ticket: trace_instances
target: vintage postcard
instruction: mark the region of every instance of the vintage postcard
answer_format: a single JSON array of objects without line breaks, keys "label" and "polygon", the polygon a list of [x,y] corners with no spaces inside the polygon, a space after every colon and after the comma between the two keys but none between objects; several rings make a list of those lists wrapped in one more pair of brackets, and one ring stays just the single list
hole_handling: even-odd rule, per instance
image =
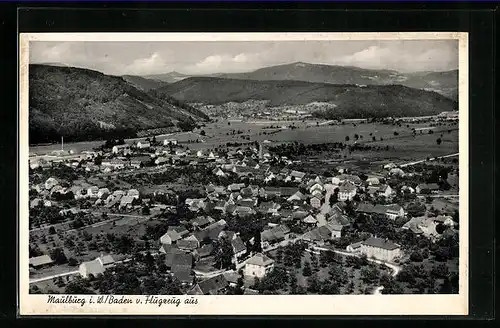
[{"label": "vintage postcard", "polygon": [[425,33],[76,33],[20,34],[19,45],[19,315],[25,315],[412,315],[468,315],[468,33]]}]

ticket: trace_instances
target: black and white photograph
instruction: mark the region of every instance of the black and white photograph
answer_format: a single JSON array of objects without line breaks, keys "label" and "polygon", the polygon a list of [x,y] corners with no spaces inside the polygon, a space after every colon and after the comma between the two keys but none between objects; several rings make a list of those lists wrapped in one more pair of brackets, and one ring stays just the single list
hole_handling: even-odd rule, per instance
[{"label": "black and white photograph", "polygon": [[[124,311],[138,314],[175,313],[209,313],[271,311],[276,314],[305,311],[352,313],[363,311],[464,313],[467,309],[467,171],[467,66],[467,33],[289,33],[139,34],[26,34],[21,46],[21,129],[23,133],[21,159],[25,183],[20,221],[20,278],[26,310],[34,314],[54,312],[95,313],[91,306],[103,305],[103,312]],[[315,309],[305,306],[306,299],[293,296],[309,296]]]}]

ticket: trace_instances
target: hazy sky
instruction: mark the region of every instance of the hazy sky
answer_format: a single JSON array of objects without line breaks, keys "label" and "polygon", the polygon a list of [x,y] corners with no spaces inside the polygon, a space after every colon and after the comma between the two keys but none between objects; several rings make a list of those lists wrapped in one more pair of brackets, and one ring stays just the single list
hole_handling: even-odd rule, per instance
[{"label": "hazy sky", "polygon": [[97,41],[87,42],[48,42],[38,41],[30,43],[30,63],[57,63],[97,70],[107,74],[120,75],[140,75],[159,74],[174,71],[189,74],[204,74],[222,72],[246,72],[263,67],[300,61],[310,63],[318,63],[336,65],[349,65],[367,68],[396,70],[402,72],[429,71],[444,71],[458,68],[458,40],[406,40],[404,41],[283,41],[213,42],[101,42]]}]

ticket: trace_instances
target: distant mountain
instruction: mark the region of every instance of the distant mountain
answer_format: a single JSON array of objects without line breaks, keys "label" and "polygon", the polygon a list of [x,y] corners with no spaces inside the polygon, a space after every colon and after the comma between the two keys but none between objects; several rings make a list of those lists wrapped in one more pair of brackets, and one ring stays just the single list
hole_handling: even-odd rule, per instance
[{"label": "distant mountain", "polygon": [[43,65],[54,66],[61,67],[70,67],[70,65],[63,63],[54,62],[52,63],[43,63],[39,65]]},{"label": "distant mountain", "polygon": [[317,64],[312,64],[300,62],[290,64],[280,65],[262,68],[248,73],[237,73],[219,74],[218,77],[234,79],[253,80],[265,81],[272,80],[290,80],[311,82],[318,83],[343,84],[376,85],[380,85],[399,84],[415,88],[432,90],[447,96],[455,100],[458,87],[458,70],[443,72],[427,72],[406,74],[391,70],[373,70],[350,66],[341,66]]},{"label": "distant mountain", "polygon": [[146,91],[159,88],[166,85],[168,83],[158,80],[150,79],[139,76],[129,75],[125,75],[121,77],[126,81],[133,85],[137,88]]},{"label": "distant mountain", "polygon": [[208,118],[205,114],[183,103],[165,95],[158,96],[139,89],[121,77],[107,75],[93,70],[70,67],[60,67],[44,65],[29,65],[29,119],[30,139],[31,143],[59,140],[62,134],[68,140],[86,140],[96,138],[115,133],[124,133],[129,135],[140,130],[180,126],[193,125],[200,121]]},{"label": "distant mountain", "polygon": [[458,97],[458,70],[450,70],[452,71],[436,72],[423,72],[411,73],[404,75],[408,78],[404,83],[404,85],[415,88],[430,90],[438,92],[451,98],[457,101]]},{"label": "distant mountain", "polygon": [[187,78],[194,77],[219,77],[225,75],[221,73],[205,74],[195,74],[191,75],[178,72],[174,71],[169,73],[159,74],[149,75],[143,76],[144,78],[167,83],[173,83],[178,82]]},{"label": "distant mountain", "polygon": [[333,115],[352,118],[367,117],[402,116],[416,116],[431,115],[446,111],[457,110],[456,102],[437,93],[408,87],[400,85],[374,85],[360,86],[353,84],[343,84],[315,83],[290,80],[251,80],[205,77],[191,77],[155,90],[159,94],[165,94],[185,102],[217,105],[232,102],[243,102],[251,100],[268,100],[267,106],[305,105],[317,102],[329,103],[333,105]]}]

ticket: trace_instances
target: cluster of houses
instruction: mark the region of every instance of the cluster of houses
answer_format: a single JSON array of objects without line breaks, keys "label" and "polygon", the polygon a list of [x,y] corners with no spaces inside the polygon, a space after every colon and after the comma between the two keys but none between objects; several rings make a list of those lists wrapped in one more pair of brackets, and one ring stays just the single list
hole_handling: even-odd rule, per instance
[{"label": "cluster of houses", "polygon": [[[353,221],[345,212],[346,203],[354,200],[358,202],[355,212],[394,220],[407,216],[404,207],[390,202],[397,191],[384,182],[383,176],[369,176],[365,179],[341,169],[335,177],[326,177],[288,168],[293,163],[285,157],[278,158],[263,151],[262,146],[247,151],[239,150],[222,153],[201,150],[194,152],[176,147],[179,143],[174,139],[165,139],[160,146],[154,146],[148,141],[139,141],[133,146],[126,144],[113,146],[111,153],[84,152],[78,156],[72,155],[67,162],[70,167],[81,165],[82,160],[87,161],[86,169],[106,172],[157,165],[166,167],[181,162],[185,164],[203,164],[209,166],[214,176],[229,179],[207,184],[202,198],[185,198],[185,205],[191,211],[197,213],[192,221],[169,227],[159,240],[159,253],[165,254],[165,262],[171,274],[186,286],[191,286],[189,293],[197,295],[222,294],[226,288],[237,283],[239,274],[213,267],[215,260],[215,242],[228,241],[234,255],[232,261],[237,266],[243,265],[243,275],[247,278],[262,278],[274,268],[274,261],[265,255],[266,251],[295,240],[301,240],[311,245],[320,247],[341,237],[343,228],[349,226]],[[139,190],[131,188],[111,189],[104,181],[92,183],[78,180],[68,183],[53,177],[31,187],[37,195],[30,202],[30,207],[51,206],[55,194],[65,195],[71,198],[89,200],[96,206],[106,208],[131,209],[140,207],[142,196]],[[230,215],[245,219],[257,214],[267,217],[269,222],[260,234],[261,253],[254,254],[249,249],[255,242],[254,238],[244,243],[238,231],[230,231],[224,219],[215,220],[209,214],[213,212],[219,212],[218,218]],[[348,251],[362,254],[384,261],[392,262],[401,256],[400,246],[388,240],[372,237],[346,247]],[[450,217],[431,217],[412,218],[403,228],[430,237],[435,236],[437,224],[454,225]],[[79,269],[80,275],[84,278],[102,273],[117,263],[111,255],[102,255],[94,260],[81,263]],[[404,185],[401,190],[422,194],[436,192],[440,187],[436,184],[420,184],[415,189]],[[30,267],[37,269],[54,264],[48,255],[30,259]],[[390,176],[404,176],[405,172],[400,167],[387,166]],[[32,168],[43,167],[48,164],[41,159],[29,163]],[[375,205],[371,202],[376,198],[384,198],[387,205]],[[78,208],[62,209],[61,214],[78,213]],[[200,281],[194,278],[207,274],[213,277]],[[98,166],[92,160],[101,155],[102,160]],[[299,231],[290,231],[292,226],[299,227]],[[221,273],[213,276],[213,269]],[[256,293],[248,288],[245,293]],[[281,166],[277,169],[276,160]]]},{"label": "cluster of houses", "polygon": [[[104,182],[96,181],[100,186],[90,184],[84,181],[76,180],[72,182],[72,186],[68,187],[63,187],[59,181],[55,177],[50,177],[42,184],[37,184],[31,187],[37,193],[37,197],[33,198],[30,202],[30,208],[41,206],[52,206],[50,199],[54,198],[54,194],[65,195],[76,200],[86,199],[94,202],[94,205],[100,205],[106,208],[116,207],[122,209],[131,209],[134,204],[134,200],[138,200],[140,196],[139,190],[135,189],[122,190],[118,189],[111,192]],[[67,213],[68,211],[63,212]]]}]

